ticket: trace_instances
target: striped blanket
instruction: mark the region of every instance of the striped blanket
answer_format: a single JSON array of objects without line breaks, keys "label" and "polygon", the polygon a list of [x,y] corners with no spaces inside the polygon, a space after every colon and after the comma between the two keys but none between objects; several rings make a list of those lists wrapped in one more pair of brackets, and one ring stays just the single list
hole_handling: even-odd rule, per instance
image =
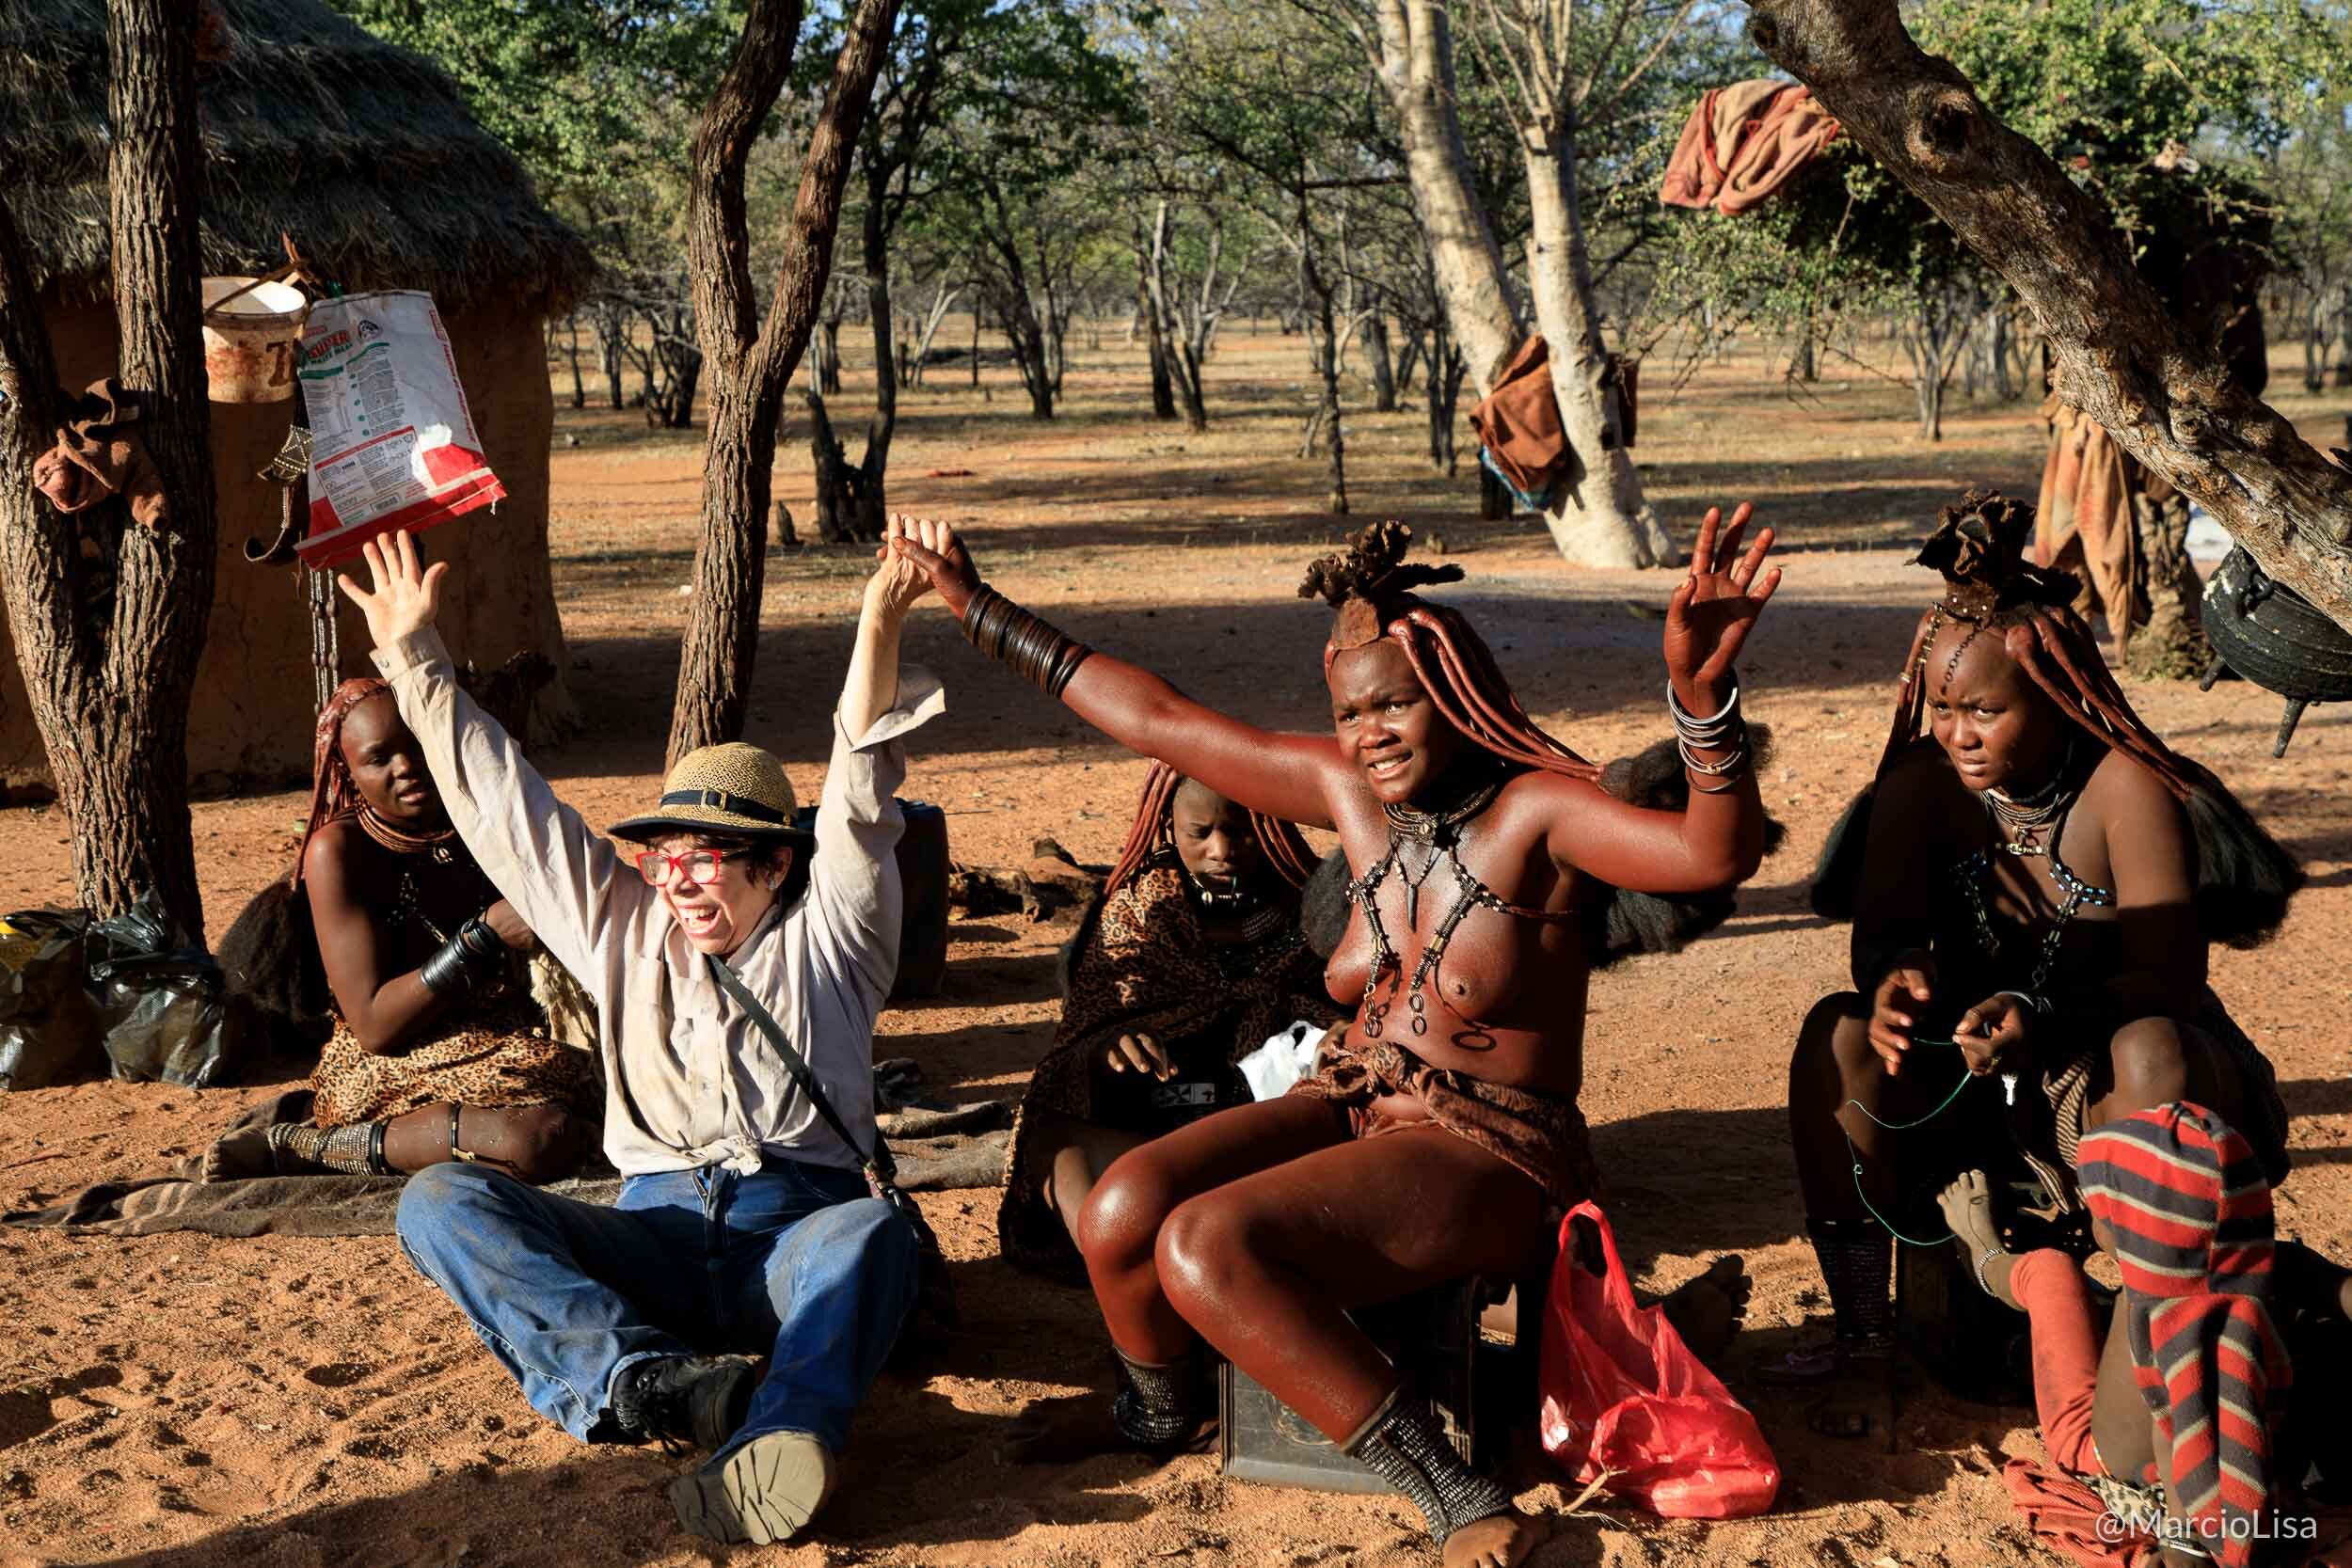
[{"label": "striped blanket", "polygon": [[2292,1367],[2272,1313],[2274,1227],[2270,1186],[2248,1141],[2217,1115],[2184,1101],[2139,1112],[2081,1138],[2077,1180],[2090,1213],[2109,1230],[2125,1290],[2127,1328],[2138,1387],[2153,1415],[2159,1440],[2170,1452],[2169,1489],[2212,1557],[2231,1568],[2243,1568],[2254,1558],[2264,1517],[2278,1501],[2272,1410],[2292,1382]]}]

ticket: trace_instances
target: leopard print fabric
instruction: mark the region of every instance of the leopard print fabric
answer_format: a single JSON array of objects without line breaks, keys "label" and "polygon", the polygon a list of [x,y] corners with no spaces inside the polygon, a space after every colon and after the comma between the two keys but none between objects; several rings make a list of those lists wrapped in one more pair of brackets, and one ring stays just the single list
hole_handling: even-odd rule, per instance
[{"label": "leopard print fabric", "polygon": [[1131,1098],[1117,1105],[1098,1102],[1094,1061],[1120,1034],[1141,1031],[1168,1045],[1184,1079],[1219,1081],[1218,1105],[1246,1103],[1249,1093],[1234,1064],[1296,1020],[1327,1025],[1343,1015],[1324,990],[1321,961],[1308,946],[1295,918],[1261,942],[1220,948],[1209,942],[1196,919],[1173,851],[1165,851],[1103,902],[1074,939],[1075,955],[1055,1047],[1039,1062],[1018,1113],[1008,1150],[1006,1196],[999,1209],[999,1242],[1009,1261],[1053,1277],[1072,1277],[1077,1259],[1059,1214],[1043,1195],[1043,1174],[1027,1159],[1025,1133],[1034,1114],[1047,1114],[1157,1135],[1184,1119],[1159,1117]]},{"label": "leopard print fabric", "polygon": [[504,993],[461,1014],[430,1037],[401,1052],[369,1053],[341,1017],[311,1077],[315,1125],[329,1128],[392,1117],[430,1105],[453,1102],[470,1108],[514,1108],[552,1104],[590,1120],[601,1120],[603,1091],[596,1055],[548,1040],[538,1009],[523,997]]}]

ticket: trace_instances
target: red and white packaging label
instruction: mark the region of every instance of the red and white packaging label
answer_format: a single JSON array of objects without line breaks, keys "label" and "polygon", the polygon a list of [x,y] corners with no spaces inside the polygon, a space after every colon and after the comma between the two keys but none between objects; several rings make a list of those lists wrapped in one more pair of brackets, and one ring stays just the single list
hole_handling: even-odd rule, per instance
[{"label": "red and white packaging label", "polygon": [[312,304],[301,343],[298,375],[313,439],[308,534],[296,548],[306,565],[323,569],[357,554],[368,539],[395,531],[427,529],[504,498],[504,489],[483,457],[445,328],[428,293],[389,291],[326,298]]}]

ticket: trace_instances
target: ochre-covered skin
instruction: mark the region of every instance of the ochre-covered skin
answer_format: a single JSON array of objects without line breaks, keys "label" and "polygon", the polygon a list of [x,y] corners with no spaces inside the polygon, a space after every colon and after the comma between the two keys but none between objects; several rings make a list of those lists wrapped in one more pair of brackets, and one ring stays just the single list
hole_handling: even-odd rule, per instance
[{"label": "ochre-covered skin", "polygon": [[[1081,1220],[1081,1246],[1113,1341],[1130,1360],[1164,1365],[1204,1338],[1335,1441],[1347,1440],[1393,1389],[1395,1370],[1344,1313],[1469,1273],[1513,1274],[1543,1245],[1548,1197],[1532,1178],[1483,1148],[1433,1125],[1357,1139],[1347,1108],[1294,1095],[1223,1112],[1122,1157],[1096,1186]],[[1332,729],[1324,736],[1270,733],[1205,708],[1152,673],[1099,651],[1079,666],[1062,699],[1094,727],[1256,812],[1337,832],[1359,878],[1390,849],[1384,803],[1439,810],[1458,798],[1468,768],[1493,762],[1439,708],[1476,713],[1476,696],[1430,690],[1415,669],[1446,668],[1450,652],[1426,641],[1409,657],[1404,638],[1432,634],[1396,626],[1357,647],[1366,616],[1346,609],[1327,671]],[[1422,987],[1427,1032],[1412,1035],[1405,987],[1459,891],[1442,863],[1422,882],[1409,921],[1407,890],[1392,869],[1376,902],[1403,973],[1379,1041],[1367,1038],[1361,1016],[1346,1026],[1345,1045],[1400,1044],[1435,1068],[1571,1099],[1581,1086],[1587,963],[1574,925],[1472,909]],[[1572,756],[1560,771],[1519,770],[1461,832],[1462,866],[1504,902],[1555,914],[1570,911],[1588,877],[1658,894],[1716,889],[1750,876],[1762,853],[1763,816],[1752,776],[1676,814],[1633,808],[1606,795]],[[1731,694],[1733,659],[1780,576],[1763,565],[1771,531],[1738,557],[1744,506],[1720,538],[1710,514],[1669,612],[1665,651],[1669,678],[1689,713],[1712,715]],[[961,615],[980,579],[952,531],[928,522],[900,546],[925,563],[950,611]],[[1359,907],[1327,974],[1333,999],[1356,1007],[1375,963],[1375,943]],[[1073,1412],[1025,1433],[1027,1457],[1073,1454],[1106,1438],[1104,1423]],[[1449,1562],[1505,1562],[1523,1545],[1517,1520],[1457,1531]],[[1426,1117],[1419,1100],[1393,1095],[1372,1108],[1400,1121]]]},{"label": "ochre-covered skin", "polygon": [[[1920,558],[1947,579],[1907,655],[1887,750],[1877,774],[1853,911],[1853,990],[1823,998],[1808,1014],[1791,1057],[1788,1101],[1792,1138],[1809,1221],[1875,1227],[1906,1181],[1904,1127],[1949,1093],[1957,1069],[2014,1078],[2017,1103],[2047,1102],[2043,1078],[2091,1052],[2081,1132],[2177,1100],[2194,1101],[2271,1146],[2263,1129],[2285,1125],[2266,1064],[2221,1037],[2237,1033],[2206,988],[2209,937],[2197,916],[2199,850],[2187,803],[2194,788],[2221,786],[2147,730],[2116,687],[2085,626],[2068,608],[2072,579],[2036,583],[2021,557],[2033,512],[1989,492],[1971,492],[1945,519]],[[1857,1435],[1888,1418],[1888,1362],[1873,1359],[1840,1368],[1810,1419],[1826,1435]],[[2053,824],[2010,832],[1987,808],[1984,793],[2065,802]],[[1974,883],[2000,951],[1987,953],[1959,869],[1981,851],[1989,860]],[[2069,897],[2058,867],[2105,894],[2072,909],[2054,949],[2044,945]]]}]

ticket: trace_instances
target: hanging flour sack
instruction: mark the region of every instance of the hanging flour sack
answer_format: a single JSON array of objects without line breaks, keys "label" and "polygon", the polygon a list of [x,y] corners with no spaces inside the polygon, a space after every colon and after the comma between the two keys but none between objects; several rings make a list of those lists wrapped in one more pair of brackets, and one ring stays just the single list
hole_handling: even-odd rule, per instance
[{"label": "hanging flour sack", "polygon": [[299,382],[313,436],[309,532],[296,550],[311,569],[324,568],[357,554],[368,539],[397,530],[424,530],[504,498],[503,488],[484,459],[440,317],[427,293],[395,290],[321,299],[312,306],[300,346]]}]

